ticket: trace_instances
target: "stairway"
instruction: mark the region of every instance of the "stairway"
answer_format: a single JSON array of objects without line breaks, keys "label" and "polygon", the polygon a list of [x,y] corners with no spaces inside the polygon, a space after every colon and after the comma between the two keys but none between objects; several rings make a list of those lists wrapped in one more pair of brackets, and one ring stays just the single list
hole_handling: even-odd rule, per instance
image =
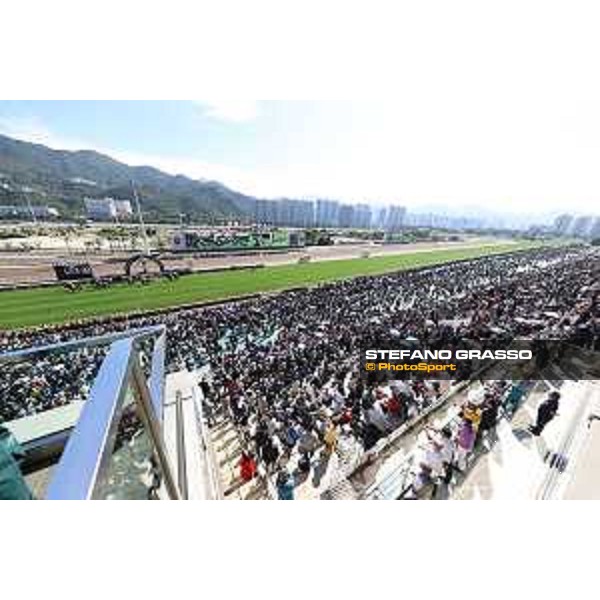
[{"label": "stairway", "polygon": [[348,479],[344,478],[334,485],[329,488],[321,495],[321,499],[326,500],[354,500],[358,499],[358,495]]},{"label": "stairway", "polygon": [[265,484],[262,478],[258,477],[246,483],[240,478],[238,465],[242,451],[239,435],[230,420],[225,419],[210,430],[210,436],[217,459],[222,490],[225,499],[238,500],[269,499]]}]

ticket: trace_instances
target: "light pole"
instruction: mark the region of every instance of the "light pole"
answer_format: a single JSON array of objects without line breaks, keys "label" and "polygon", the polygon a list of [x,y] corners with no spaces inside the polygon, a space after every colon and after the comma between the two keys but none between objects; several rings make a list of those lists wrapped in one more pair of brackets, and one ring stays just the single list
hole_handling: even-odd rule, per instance
[{"label": "light pole", "polygon": [[25,200],[34,225],[37,225],[37,221],[33,207],[32,207],[28,196],[27,193],[24,193]]},{"label": "light pole", "polygon": [[149,245],[146,230],[141,211],[140,204],[138,196],[134,182],[131,179],[131,185],[132,189],[140,226],[145,254],[149,256]]}]

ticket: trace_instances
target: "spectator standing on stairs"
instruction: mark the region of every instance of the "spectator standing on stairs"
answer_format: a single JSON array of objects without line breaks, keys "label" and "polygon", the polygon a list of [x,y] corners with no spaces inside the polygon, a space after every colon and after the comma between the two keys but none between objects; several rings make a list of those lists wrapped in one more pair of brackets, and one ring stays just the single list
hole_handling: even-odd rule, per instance
[{"label": "spectator standing on stairs", "polygon": [[337,447],[338,441],[338,431],[337,427],[334,423],[330,421],[327,425],[325,430],[324,437],[324,441],[326,449],[328,455],[332,455]]},{"label": "spectator standing on stairs", "polygon": [[443,480],[444,484],[448,485],[451,483],[453,472],[453,467],[455,451],[455,445],[452,439],[452,431],[447,427],[442,429],[439,439],[442,445],[441,453],[443,458],[444,472]]},{"label": "spectator standing on stairs", "polygon": [[458,470],[462,471],[466,468],[467,458],[473,449],[476,435],[471,419],[463,418],[463,419],[458,432],[456,442],[456,465]]},{"label": "spectator standing on stairs", "polygon": [[537,419],[535,425],[530,428],[531,433],[535,436],[539,436],[547,425],[552,421],[558,412],[559,407],[560,393],[556,391],[552,391],[546,400],[540,404],[537,414]]},{"label": "spectator standing on stairs", "polygon": [[294,483],[292,477],[287,470],[283,469],[278,473],[276,483],[278,499],[281,500],[294,500]]},{"label": "spectator standing on stairs", "polygon": [[503,405],[504,409],[508,414],[512,416],[517,410],[526,391],[525,385],[523,381],[514,381],[507,395]]},{"label": "spectator standing on stairs", "polygon": [[261,457],[265,465],[267,473],[270,474],[274,469],[280,454],[279,444],[277,438],[274,436],[267,438],[265,443],[261,449]]},{"label": "spectator standing on stairs", "polygon": [[19,500],[32,499],[32,495],[24,479],[17,461],[24,457],[24,455],[21,448],[12,434],[8,429],[0,425],[0,500]]},{"label": "spectator standing on stairs", "polygon": [[477,433],[477,437],[476,446],[482,440],[484,435],[487,435],[490,442],[494,440],[495,432],[498,418],[499,406],[499,399],[492,393],[487,393],[481,416],[480,424]]},{"label": "spectator standing on stairs", "polygon": [[216,425],[215,411],[215,407],[213,402],[209,400],[207,396],[203,396],[202,403],[203,414],[205,418],[207,424],[210,429]]},{"label": "spectator standing on stairs", "polygon": [[247,482],[254,478],[256,474],[257,470],[257,465],[255,460],[251,452],[243,452],[239,463],[240,469],[240,475],[243,481]]}]

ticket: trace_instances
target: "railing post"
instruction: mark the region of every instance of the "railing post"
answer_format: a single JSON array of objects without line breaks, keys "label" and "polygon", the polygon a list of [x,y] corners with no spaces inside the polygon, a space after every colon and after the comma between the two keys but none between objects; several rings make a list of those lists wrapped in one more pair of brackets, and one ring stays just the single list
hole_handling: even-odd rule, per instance
[{"label": "railing post", "polygon": [[162,423],[163,419],[163,411],[165,387],[165,354],[166,334],[164,331],[157,339],[153,350],[151,366],[151,373],[149,382],[150,392],[152,400],[152,407],[159,422]]},{"label": "railing post", "polygon": [[102,364],[95,380],[88,399],[84,405],[79,419],[70,436],[60,460],[56,467],[46,495],[46,499],[91,499],[95,485],[110,458],[110,441],[118,424],[116,417],[125,397],[132,363],[133,339],[121,339],[114,343]]},{"label": "railing post", "polygon": [[140,402],[145,414],[147,424],[150,429],[149,433],[153,442],[162,473],[164,476],[166,489],[171,499],[181,499],[181,493],[175,480],[169,459],[165,447],[159,422],[152,405],[152,398],[143,372],[138,361],[135,361],[133,368],[133,379]]}]

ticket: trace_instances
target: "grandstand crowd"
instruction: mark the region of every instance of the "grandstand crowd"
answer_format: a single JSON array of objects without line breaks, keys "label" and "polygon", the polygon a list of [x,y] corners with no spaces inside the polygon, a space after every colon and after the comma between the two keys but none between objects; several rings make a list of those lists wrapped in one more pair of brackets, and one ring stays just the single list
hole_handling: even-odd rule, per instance
[{"label": "grandstand crowd", "polygon": [[[292,496],[291,470],[307,471],[317,450],[332,455],[341,439],[350,439],[367,450],[399,426],[422,412],[443,394],[449,382],[411,381],[380,383],[367,380],[359,374],[361,349],[390,346],[394,340],[413,339],[436,349],[468,339],[521,338],[560,339],[594,350],[600,349],[598,298],[600,287],[597,248],[566,247],[529,250],[377,276],[363,277],[204,308],[180,310],[140,317],[106,319],[96,323],[76,323],[62,327],[0,332],[0,352],[164,323],[168,332],[167,362],[169,371],[201,369],[200,383],[205,395],[205,410],[210,426],[229,418],[237,427],[245,449],[239,464],[242,479],[252,479],[259,469],[275,476],[281,498]],[[2,367],[0,382],[0,423],[84,399],[106,350],[102,347]],[[476,425],[466,415],[456,431],[435,436],[433,450],[445,454],[452,445],[454,463],[459,469],[479,434],[492,428],[502,393],[487,388],[479,400],[464,409],[480,413]]]}]

